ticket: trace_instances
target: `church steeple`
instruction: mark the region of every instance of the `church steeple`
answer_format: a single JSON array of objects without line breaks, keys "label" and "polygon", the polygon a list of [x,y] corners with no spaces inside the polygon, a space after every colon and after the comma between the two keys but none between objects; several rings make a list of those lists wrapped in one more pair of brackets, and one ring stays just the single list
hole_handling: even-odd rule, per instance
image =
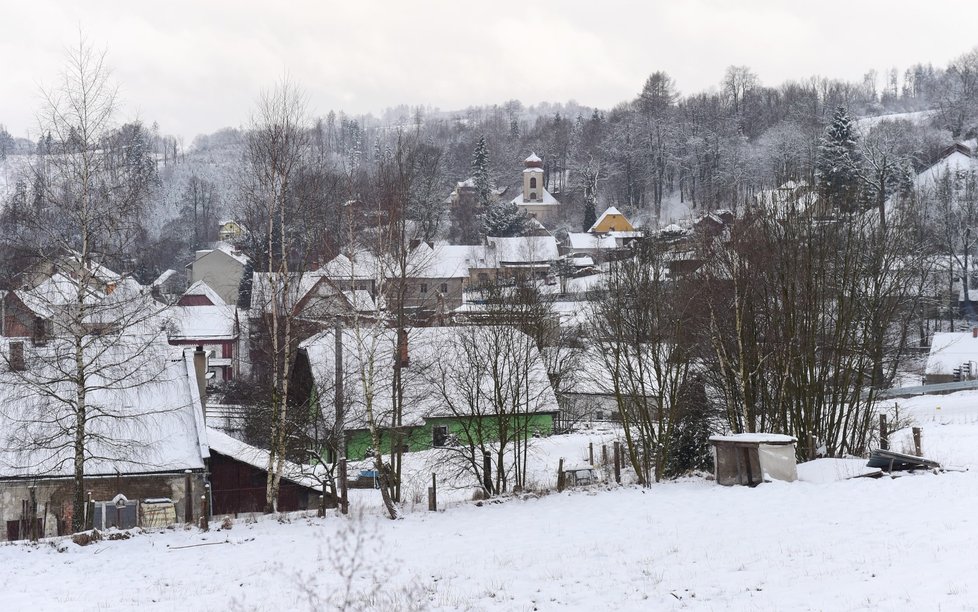
[{"label": "church steeple", "polygon": [[543,199],[543,161],[534,153],[532,153],[525,161],[525,168],[523,172],[523,185],[522,196],[523,202],[541,202]]}]

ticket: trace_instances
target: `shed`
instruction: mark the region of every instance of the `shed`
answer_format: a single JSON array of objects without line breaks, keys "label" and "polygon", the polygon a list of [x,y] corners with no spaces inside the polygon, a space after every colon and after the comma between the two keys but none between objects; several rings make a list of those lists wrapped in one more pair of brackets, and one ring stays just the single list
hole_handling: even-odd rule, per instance
[{"label": "shed", "polygon": [[735,485],[755,486],[761,482],[773,480],[793,481],[797,480],[797,471],[795,453],[796,438],[786,435],[766,433],[744,433],[720,436],[711,436],[709,440],[715,449],[715,473],[718,484],[730,486]]}]

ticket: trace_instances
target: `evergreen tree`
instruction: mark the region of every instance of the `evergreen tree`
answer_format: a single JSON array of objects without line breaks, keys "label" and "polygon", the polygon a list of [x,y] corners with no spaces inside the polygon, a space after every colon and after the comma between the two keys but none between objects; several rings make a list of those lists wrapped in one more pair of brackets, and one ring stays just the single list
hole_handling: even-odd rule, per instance
[{"label": "evergreen tree", "polygon": [[821,194],[834,210],[850,211],[856,208],[858,189],[860,157],[856,149],[857,138],[850,118],[846,109],[840,106],[835,111],[832,122],[827,128],[819,147],[819,158],[816,166]]},{"label": "evergreen tree", "polygon": [[483,217],[483,234],[487,236],[500,237],[514,237],[523,235],[528,227],[530,220],[525,211],[519,209],[517,205],[511,202],[500,202],[489,206]]},{"label": "evergreen tree", "polygon": [[713,417],[703,381],[699,376],[684,382],[679,393],[678,410],[680,415],[672,431],[671,451],[667,459],[666,475],[670,477],[678,477],[693,471],[709,472],[713,470],[713,459],[709,441]]},{"label": "evergreen tree", "polygon": [[583,192],[584,212],[582,225],[583,231],[587,232],[595,223],[597,219],[596,210],[596,203],[597,179],[598,173],[589,162],[581,171]]},{"label": "evergreen tree", "polygon": [[253,288],[253,280],[254,266],[250,257],[246,262],[239,285],[237,305],[238,308],[247,309],[251,307],[251,299]]},{"label": "evergreen tree", "polygon": [[482,206],[484,210],[488,211],[492,202],[492,192],[489,174],[489,155],[485,136],[483,134],[478,141],[473,155],[472,164],[472,174],[477,193],[478,202]]}]

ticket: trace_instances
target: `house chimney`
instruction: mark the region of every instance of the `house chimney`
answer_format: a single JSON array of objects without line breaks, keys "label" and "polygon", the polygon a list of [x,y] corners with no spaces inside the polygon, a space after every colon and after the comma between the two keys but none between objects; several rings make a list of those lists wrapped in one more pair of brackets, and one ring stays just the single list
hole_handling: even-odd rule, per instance
[{"label": "house chimney", "polygon": [[974,338],[978,338],[978,327],[976,327],[972,329],[972,337]]},{"label": "house chimney", "polygon": [[23,341],[9,342],[9,366],[11,371],[22,371],[26,370],[26,362],[24,352],[24,345]]},{"label": "house chimney", "polygon": [[206,384],[207,362],[207,355],[202,346],[198,345],[195,350],[193,355],[195,372],[198,391],[200,398],[202,409],[206,419]]},{"label": "house chimney", "polygon": [[397,345],[398,353],[397,361],[398,367],[404,368],[409,367],[409,358],[408,331],[402,328],[398,330]]}]

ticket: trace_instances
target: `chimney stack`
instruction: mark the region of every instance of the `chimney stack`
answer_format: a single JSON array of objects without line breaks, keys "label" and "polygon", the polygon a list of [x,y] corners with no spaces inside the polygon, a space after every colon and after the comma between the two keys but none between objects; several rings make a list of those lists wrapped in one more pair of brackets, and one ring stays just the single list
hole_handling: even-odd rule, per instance
[{"label": "chimney stack", "polygon": [[195,350],[193,355],[195,372],[198,391],[203,411],[206,419],[206,384],[207,362],[207,355],[202,346],[198,345]]},{"label": "chimney stack", "polygon": [[974,338],[978,338],[978,327],[976,327],[972,329],[972,337]]}]

